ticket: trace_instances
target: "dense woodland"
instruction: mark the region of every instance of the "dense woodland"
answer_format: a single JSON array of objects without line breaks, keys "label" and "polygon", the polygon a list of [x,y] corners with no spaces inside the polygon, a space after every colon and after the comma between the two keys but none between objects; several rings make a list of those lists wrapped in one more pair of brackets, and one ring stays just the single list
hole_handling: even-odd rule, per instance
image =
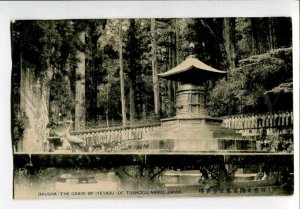
[{"label": "dense woodland", "polygon": [[209,90],[208,101],[208,107],[211,115],[218,116],[287,110],[291,110],[291,104],[287,104],[274,106],[274,100],[269,96],[274,89],[288,95],[292,90],[292,33],[291,18],[213,18],[191,19],[116,19],[84,20],[19,20],[11,23],[12,61],[13,65],[12,82],[12,115],[19,123],[26,118],[26,111],[22,109],[21,98],[22,72],[32,72],[31,84],[36,87],[40,99],[44,101],[46,108],[45,118],[49,121],[57,121],[68,119],[75,121],[75,129],[121,125],[129,125],[156,122],[160,118],[175,115],[175,98],[177,83],[158,78],[157,74],[168,70],[180,63],[189,55],[189,46],[192,42],[195,46],[195,54],[203,62],[217,69],[228,71],[227,76],[216,82],[214,87]]}]

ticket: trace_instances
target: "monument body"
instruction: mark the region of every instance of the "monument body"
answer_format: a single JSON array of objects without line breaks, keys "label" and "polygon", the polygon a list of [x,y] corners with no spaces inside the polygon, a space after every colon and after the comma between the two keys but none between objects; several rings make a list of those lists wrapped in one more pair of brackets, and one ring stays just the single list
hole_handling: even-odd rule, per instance
[{"label": "monument body", "polygon": [[236,152],[247,151],[256,152],[256,143],[251,139],[244,139],[241,134],[223,127],[221,127],[222,119],[209,116],[206,107],[207,96],[208,90],[216,79],[226,75],[225,71],[218,70],[198,60],[194,55],[190,55],[189,57],[176,67],[158,75],[161,78],[173,81],[177,81],[179,85],[176,96],[176,116],[171,118],[166,118],[161,120],[161,126],[155,130],[146,134],[141,141],[134,142],[130,145],[130,149],[157,152]]}]

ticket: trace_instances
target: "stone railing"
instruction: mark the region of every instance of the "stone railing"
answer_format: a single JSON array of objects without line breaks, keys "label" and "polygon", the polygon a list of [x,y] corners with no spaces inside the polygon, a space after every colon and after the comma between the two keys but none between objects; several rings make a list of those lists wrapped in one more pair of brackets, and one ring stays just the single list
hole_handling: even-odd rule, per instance
[{"label": "stone railing", "polygon": [[75,135],[85,140],[86,146],[92,149],[102,150],[103,149],[116,149],[121,150],[126,148],[121,146],[123,146],[125,141],[132,140],[138,140],[142,139],[145,134],[151,131],[160,126],[160,123],[155,124],[139,125],[135,126],[117,127],[108,128],[94,129],[75,131],[71,132],[72,135]]},{"label": "stone railing", "polygon": [[235,130],[240,133],[244,136],[252,136],[254,137],[263,135],[264,133],[267,135],[284,135],[293,133],[293,112],[279,112],[281,113],[265,114],[260,114],[238,115],[224,117],[223,120],[222,126],[231,129]]},{"label": "stone railing", "polygon": [[[104,128],[73,131],[72,130],[71,135],[75,135],[79,137],[85,141],[86,151],[94,152],[101,151],[113,151],[128,150],[128,141],[139,140],[143,138],[145,134],[155,129],[160,126],[160,122],[155,124],[149,124],[133,126],[119,127]],[[261,135],[262,131],[265,131],[267,135],[277,135],[289,133],[292,133],[293,121],[293,112],[283,112],[285,113],[263,114],[239,115],[224,117],[223,120],[222,126],[231,129],[235,130],[240,133],[245,137],[250,136],[255,137]]]},{"label": "stone railing", "polygon": [[293,112],[280,112],[282,113],[264,114],[259,114],[241,115],[237,115],[225,117],[224,116],[222,126],[231,129],[240,130],[251,129],[272,128],[281,128],[292,127],[293,125]]}]

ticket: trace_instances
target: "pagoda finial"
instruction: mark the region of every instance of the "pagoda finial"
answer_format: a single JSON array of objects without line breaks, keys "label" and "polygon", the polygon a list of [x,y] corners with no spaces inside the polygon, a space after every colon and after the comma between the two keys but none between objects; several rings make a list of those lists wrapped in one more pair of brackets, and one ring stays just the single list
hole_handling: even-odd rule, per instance
[{"label": "pagoda finial", "polygon": [[196,57],[195,52],[195,45],[192,41],[189,45],[189,56],[187,57],[194,58]]}]

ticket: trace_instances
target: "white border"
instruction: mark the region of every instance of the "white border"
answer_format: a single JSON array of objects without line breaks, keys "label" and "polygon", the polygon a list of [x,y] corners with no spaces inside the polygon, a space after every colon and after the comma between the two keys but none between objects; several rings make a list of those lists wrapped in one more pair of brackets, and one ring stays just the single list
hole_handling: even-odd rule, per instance
[{"label": "white border", "polygon": [[[299,198],[299,81],[299,3],[295,0],[287,1],[163,1],[151,1],[119,2],[115,1],[111,2],[106,1],[100,2],[91,1],[87,2],[0,2],[0,68],[1,72],[0,77],[0,208],[6,209],[15,208],[54,208],[58,209],[72,207],[73,209],[90,208],[201,208],[243,208],[281,209],[298,208]],[[294,90],[295,140],[295,193],[293,196],[283,197],[278,196],[270,197],[199,198],[161,199],[113,199],[83,200],[44,200],[26,201],[12,200],[12,172],[13,168],[10,135],[10,78],[11,74],[10,41],[10,21],[16,19],[46,19],[97,18],[142,17],[146,18],[153,17],[222,17],[225,16],[293,16],[294,82]]]}]

